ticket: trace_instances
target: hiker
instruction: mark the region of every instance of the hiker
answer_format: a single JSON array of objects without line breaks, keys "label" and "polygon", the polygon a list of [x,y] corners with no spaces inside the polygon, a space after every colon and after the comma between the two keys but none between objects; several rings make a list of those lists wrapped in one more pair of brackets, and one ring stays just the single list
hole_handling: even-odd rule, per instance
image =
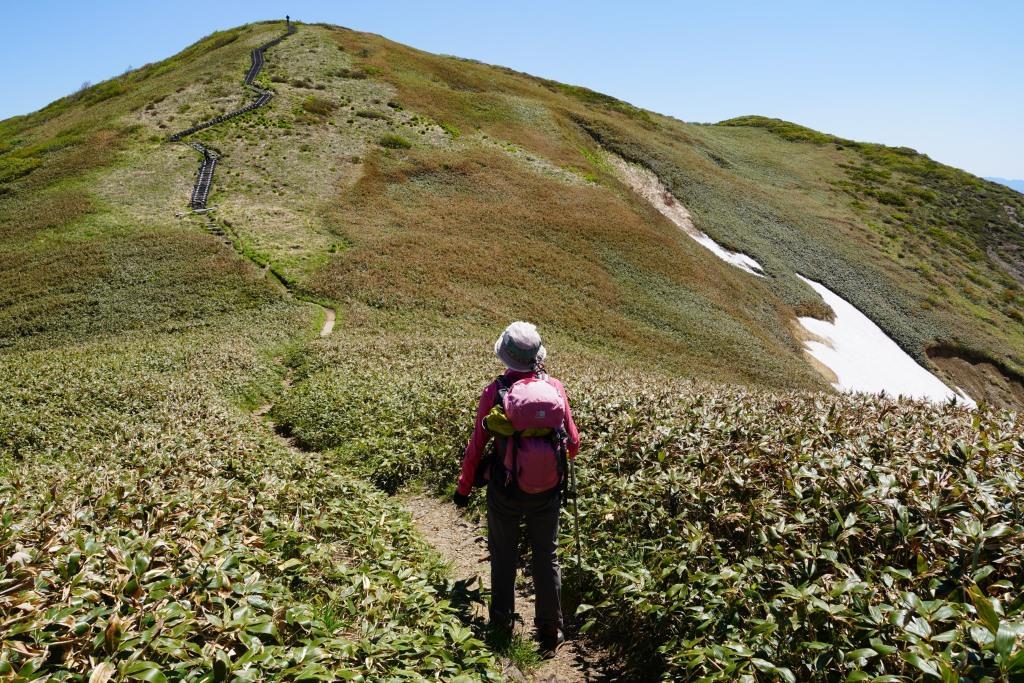
[{"label": "hiker", "polygon": [[286,15],[286,26],[289,25],[290,25],[290,16],[288,15]]},{"label": "hiker", "polygon": [[498,632],[511,633],[514,623],[515,580],[518,562],[519,524],[525,519],[532,555],[532,570],[536,599],[535,627],[542,651],[552,655],[564,641],[559,563],[557,554],[559,515],[567,474],[568,458],[575,458],[579,449],[579,437],[562,383],[544,372],[546,351],[535,325],[522,321],[510,323],[495,343],[494,352],[507,370],[483,390],[478,406],[473,434],[465,450],[461,473],[453,501],[459,508],[467,507],[473,486],[486,486],[488,535],[491,569],[490,623]]}]

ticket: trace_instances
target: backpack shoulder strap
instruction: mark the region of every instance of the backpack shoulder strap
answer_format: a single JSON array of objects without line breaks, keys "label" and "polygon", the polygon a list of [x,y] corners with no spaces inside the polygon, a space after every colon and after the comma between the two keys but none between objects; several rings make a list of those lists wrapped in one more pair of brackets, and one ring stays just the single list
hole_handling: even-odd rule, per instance
[{"label": "backpack shoulder strap", "polygon": [[506,395],[511,388],[515,381],[503,374],[497,377],[496,382],[498,385],[498,391],[496,392],[494,406],[504,406],[504,400]]}]

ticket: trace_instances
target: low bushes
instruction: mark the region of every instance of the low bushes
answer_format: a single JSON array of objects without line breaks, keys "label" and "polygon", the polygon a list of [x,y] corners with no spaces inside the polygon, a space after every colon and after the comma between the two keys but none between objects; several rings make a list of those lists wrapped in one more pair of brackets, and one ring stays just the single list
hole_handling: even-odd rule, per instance
[{"label": "low bushes", "polygon": [[383,147],[393,149],[408,149],[412,147],[412,143],[403,137],[395,134],[385,134],[379,138],[379,144]]},{"label": "low bushes", "polygon": [[303,109],[308,112],[323,117],[329,116],[336,109],[336,104],[328,100],[315,96],[309,96],[303,100],[302,105]]},{"label": "low bushes", "polygon": [[168,337],[119,342],[116,353],[93,345],[71,350],[7,355],[0,363],[0,510],[0,677],[21,680],[98,680],[193,681],[498,679],[495,660],[453,606],[437,560],[388,498],[315,456],[284,448],[212,390],[264,371],[262,357],[244,345],[191,334],[177,340]]},{"label": "low bushes", "polygon": [[[580,597],[585,628],[605,637],[645,675],[677,679],[900,680],[927,676],[1000,679],[1024,674],[1024,497],[1021,492],[1024,424],[1018,416],[878,398],[757,391],[674,381],[632,373],[613,376],[582,367],[563,373],[583,437],[580,465],[580,505],[584,552],[582,568],[567,567],[567,589]],[[473,347],[471,341],[408,334],[369,341],[344,340],[336,352],[322,351],[298,368],[302,379],[275,414],[304,442],[326,449],[388,491],[418,480],[446,493],[454,483],[479,390],[497,368],[481,353],[453,350]]]}]

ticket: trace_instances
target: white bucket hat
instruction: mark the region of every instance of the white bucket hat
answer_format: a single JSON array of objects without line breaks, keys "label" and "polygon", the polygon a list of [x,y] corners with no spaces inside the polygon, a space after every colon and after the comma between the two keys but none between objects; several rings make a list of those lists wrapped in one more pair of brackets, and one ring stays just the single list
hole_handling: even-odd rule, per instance
[{"label": "white bucket hat", "polygon": [[531,323],[522,321],[517,321],[510,324],[497,339],[494,346],[495,354],[500,361],[511,370],[525,372],[533,371],[538,363],[542,363],[546,357],[546,349],[542,344],[540,335],[535,325]]}]

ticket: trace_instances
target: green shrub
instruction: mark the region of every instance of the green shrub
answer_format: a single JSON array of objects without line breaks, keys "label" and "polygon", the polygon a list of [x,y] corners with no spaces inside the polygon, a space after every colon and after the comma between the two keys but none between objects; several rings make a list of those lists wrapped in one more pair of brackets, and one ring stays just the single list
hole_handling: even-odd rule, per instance
[{"label": "green shrub", "polygon": [[[451,600],[440,564],[393,501],[338,469],[322,456],[291,450],[218,393],[259,381],[270,387],[280,379],[267,364],[270,349],[288,341],[282,330],[304,331],[309,313],[290,306],[262,308],[259,327],[244,315],[229,325],[219,320],[207,331],[133,337],[0,358],[0,555],[5,563],[0,572],[0,674],[17,671],[22,679],[87,681],[113,672],[119,680],[173,681],[226,680],[398,680],[412,672],[431,680],[498,680],[497,662]],[[480,595],[469,589],[462,599]]]},{"label": "green shrub", "polygon": [[877,199],[880,203],[891,206],[906,206],[906,201],[902,195],[898,191],[892,190],[871,190],[866,193]]},{"label": "green shrub", "polygon": [[831,135],[822,133],[803,126],[779,119],[753,115],[737,117],[719,122],[714,125],[735,127],[742,126],[763,128],[787,140],[820,144],[856,145],[857,143]]},{"label": "green shrub", "polygon": [[[1024,464],[1024,422],[1019,415],[862,396],[767,392],[683,382],[619,371],[612,382],[603,368],[564,375],[582,437],[579,502],[584,550],[582,568],[567,560],[566,591],[580,597],[585,630],[602,636],[639,671],[673,680],[868,680],[879,675],[916,679],[929,671],[976,680],[1019,669],[1024,660],[1024,493],[1020,473]],[[404,333],[389,338],[352,336],[337,340],[337,350],[322,349],[298,368],[299,382],[274,414],[299,440],[316,448],[333,449],[344,466],[354,467],[388,492],[416,480],[444,493],[454,484],[479,390],[490,368],[458,341]],[[572,547],[567,527],[562,547]]]},{"label": "green shrub", "polygon": [[378,143],[383,147],[394,149],[408,149],[412,147],[412,143],[406,139],[396,134],[385,134],[379,139]]},{"label": "green shrub", "polygon": [[0,182],[9,182],[27,175],[40,166],[41,160],[33,157],[25,158],[0,158]]},{"label": "green shrub", "polygon": [[336,104],[328,100],[315,96],[310,96],[303,99],[302,106],[304,110],[310,113],[325,117],[331,114],[336,109]]},{"label": "green shrub", "polygon": [[337,77],[349,79],[357,79],[362,80],[368,77],[367,73],[361,70],[355,70],[347,68],[337,69],[335,73]]}]

